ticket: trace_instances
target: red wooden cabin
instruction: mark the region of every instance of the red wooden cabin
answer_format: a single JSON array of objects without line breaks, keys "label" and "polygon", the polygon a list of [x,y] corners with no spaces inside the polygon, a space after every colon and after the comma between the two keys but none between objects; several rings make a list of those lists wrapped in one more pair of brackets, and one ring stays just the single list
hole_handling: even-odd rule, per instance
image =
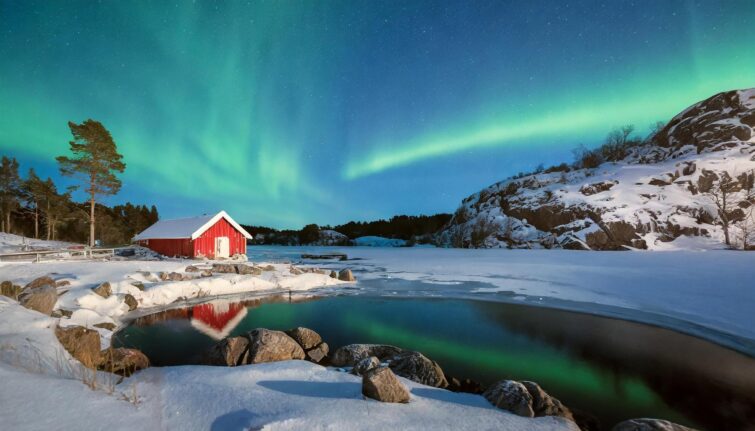
[{"label": "red wooden cabin", "polygon": [[134,241],[140,245],[148,248],[166,256],[176,257],[207,258],[225,258],[240,254],[246,254],[246,239],[252,239],[251,235],[247,232],[223,210],[216,214],[197,217],[159,221],[134,237]]}]

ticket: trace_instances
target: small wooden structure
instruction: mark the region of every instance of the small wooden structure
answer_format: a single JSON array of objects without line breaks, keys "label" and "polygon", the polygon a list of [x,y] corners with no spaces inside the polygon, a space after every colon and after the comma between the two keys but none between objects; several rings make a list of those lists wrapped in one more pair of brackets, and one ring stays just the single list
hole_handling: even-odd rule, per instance
[{"label": "small wooden structure", "polygon": [[252,239],[251,235],[247,232],[223,210],[214,215],[205,215],[197,217],[159,221],[134,237],[136,243],[166,256],[198,258],[227,258],[235,255],[246,254],[246,239]]}]

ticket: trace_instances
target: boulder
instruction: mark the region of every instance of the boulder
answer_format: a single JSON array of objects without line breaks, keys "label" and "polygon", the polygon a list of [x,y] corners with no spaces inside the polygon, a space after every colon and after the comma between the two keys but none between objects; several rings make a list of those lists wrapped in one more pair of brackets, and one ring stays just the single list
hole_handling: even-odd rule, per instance
[{"label": "boulder", "polygon": [[272,362],[297,359],[305,359],[305,353],[298,343],[282,331],[277,331],[261,328],[252,331],[247,335],[249,339],[249,343],[247,363],[252,364],[257,363]]},{"label": "boulder", "polygon": [[209,365],[232,366],[242,365],[247,363],[247,352],[249,344],[249,339],[243,336],[227,337],[213,346],[210,351],[205,362]]},{"label": "boulder", "polygon": [[374,356],[383,361],[388,359],[402,352],[402,349],[391,345],[369,344],[350,344],[342,347],[336,350],[331,360],[332,365],[339,367],[346,366],[353,366],[362,359],[367,357]]},{"label": "boulder", "polygon": [[60,281],[56,281],[56,287],[65,287],[70,285],[72,283],[68,280],[58,280]]},{"label": "boulder", "polygon": [[200,277],[204,277],[204,278],[213,276],[212,275],[212,272],[209,270],[204,270],[200,273]]},{"label": "boulder", "polygon": [[413,381],[429,386],[441,388],[446,388],[448,383],[440,366],[435,362],[416,351],[406,351],[397,355],[392,358],[389,365],[393,372],[398,375]]},{"label": "boulder", "polygon": [[185,268],[185,272],[189,273],[193,273],[198,272],[201,270],[197,267],[192,265],[190,265]]},{"label": "boulder", "polygon": [[570,410],[562,404],[559,400],[545,392],[537,383],[529,381],[522,381],[521,383],[528,391],[532,397],[532,407],[535,417],[546,416],[559,416],[574,421],[574,418]]},{"label": "boulder", "polygon": [[468,378],[460,381],[459,379],[455,378],[451,378],[445,377],[450,385],[445,389],[455,392],[460,392],[478,394],[482,394],[483,390],[482,385],[478,382],[475,381]]},{"label": "boulder", "polygon": [[58,297],[55,287],[49,286],[40,287],[32,289],[24,289],[22,293],[18,296],[18,300],[22,306],[39,312],[49,316],[52,312]]},{"label": "boulder", "polygon": [[71,355],[85,366],[89,368],[95,368],[100,362],[100,337],[98,331],[78,326],[64,327],[56,327],[55,334],[58,339],[63,346]]},{"label": "boulder", "polygon": [[329,274],[330,278],[332,278],[337,279],[338,277],[338,273],[337,275],[336,271],[331,270]]},{"label": "boulder", "polygon": [[182,281],[185,279],[184,275],[181,274],[176,272],[172,272],[168,274],[168,280],[173,281]]},{"label": "boulder", "polygon": [[104,282],[92,289],[94,293],[95,293],[104,298],[109,298],[107,297],[111,296],[112,292],[111,286],[109,282]]},{"label": "boulder", "polygon": [[372,356],[361,359],[352,369],[351,373],[358,376],[362,376],[367,372],[371,370],[380,366],[380,361],[376,356]]},{"label": "boulder", "polygon": [[130,294],[126,294],[124,297],[124,303],[128,305],[129,309],[129,311],[131,311],[135,310],[138,306],[138,302],[134,296]]},{"label": "boulder", "polygon": [[45,286],[55,287],[56,285],[55,281],[51,277],[47,276],[43,276],[35,279],[29,283],[23,288],[28,289],[33,289]]},{"label": "boulder", "polygon": [[136,282],[131,282],[130,284],[138,289],[138,290],[143,291],[145,290],[143,283],[138,281],[134,281]]},{"label": "boulder", "polygon": [[0,285],[0,294],[11,298],[17,300],[22,290],[21,286],[13,284],[11,281],[3,281]]},{"label": "boulder", "polygon": [[236,265],[232,264],[226,264],[216,263],[212,265],[212,272],[219,273],[237,273],[237,269]]},{"label": "boulder", "polygon": [[300,269],[292,266],[289,271],[292,275],[299,275],[303,274],[303,271]]},{"label": "boulder", "polygon": [[352,282],[356,281],[356,279],[352,273],[353,272],[349,269],[342,269],[338,274],[338,280],[350,282]]},{"label": "boulder", "polygon": [[323,342],[313,348],[306,351],[306,358],[312,362],[317,363],[321,362],[329,353],[329,348],[328,344]]},{"label": "boulder", "polygon": [[150,362],[146,355],[137,349],[123,348],[109,348],[101,352],[100,357],[100,361],[98,369],[108,372],[128,377],[138,370],[146,369],[150,366]]},{"label": "boulder", "polygon": [[666,420],[646,418],[641,418],[639,419],[632,419],[624,421],[616,425],[612,429],[612,431],[694,431],[694,429],[670,422]]},{"label": "boulder", "polygon": [[307,328],[301,327],[296,328],[285,331],[287,335],[294,339],[304,350],[308,350],[313,348],[322,343],[322,339],[320,335],[313,330]]},{"label": "boulder", "polygon": [[238,274],[245,275],[261,275],[263,271],[259,268],[249,265],[242,264],[238,264],[237,266],[236,264],[236,271]]},{"label": "boulder", "polygon": [[267,272],[276,270],[274,269],[276,268],[272,265],[267,265],[263,267],[262,266],[262,271],[266,271]]},{"label": "boulder", "polygon": [[408,403],[410,399],[410,395],[408,390],[399,380],[389,368],[385,367],[379,367],[368,371],[362,377],[362,392],[365,396],[382,402],[401,403]]},{"label": "boulder", "polygon": [[516,381],[508,380],[502,380],[490,386],[482,395],[493,405],[499,408],[506,410],[523,417],[534,417],[534,412],[532,408],[532,397],[526,387],[522,384]]}]

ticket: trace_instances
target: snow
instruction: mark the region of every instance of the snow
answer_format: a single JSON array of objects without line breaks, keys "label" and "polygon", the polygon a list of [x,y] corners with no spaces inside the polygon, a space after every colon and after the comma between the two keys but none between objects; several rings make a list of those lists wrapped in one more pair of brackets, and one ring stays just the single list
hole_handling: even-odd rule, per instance
[{"label": "snow", "polygon": [[364,237],[359,237],[354,240],[355,245],[359,246],[382,247],[402,247],[406,245],[406,241],[401,239],[396,239],[388,238],[377,236],[362,236]]},{"label": "snow", "polygon": [[162,239],[173,239],[188,238],[195,239],[216,223],[222,218],[226,220],[248,239],[252,239],[251,235],[247,232],[224,211],[218,213],[213,215],[206,215],[195,217],[165,220],[160,220],[140,233],[135,236],[133,240]]},{"label": "snow", "polygon": [[23,237],[18,235],[0,232],[0,254],[7,253],[11,253],[36,250],[41,250],[62,249],[78,245],[70,242],[40,240]]}]

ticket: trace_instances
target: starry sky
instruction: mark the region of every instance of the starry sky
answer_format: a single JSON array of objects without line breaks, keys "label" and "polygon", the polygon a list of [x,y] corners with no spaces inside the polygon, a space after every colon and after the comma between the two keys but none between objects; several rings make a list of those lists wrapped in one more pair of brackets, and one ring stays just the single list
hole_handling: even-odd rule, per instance
[{"label": "starry sky", "polygon": [[61,182],[53,157],[68,152],[68,121],[100,120],[111,132],[127,164],[122,193],[105,201],[156,204],[164,219],[227,210],[238,222],[296,229],[307,223],[332,224],[410,214],[452,212],[463,197],[517,172],[571,160],[574,146],[597,146],[611,128],[630,123],[644,136],[653,122],[666,121],[687,106],[722,90],[755,87],[755,1],[544,1],[451,1],[389,0],[208,2],[126,1],[0,1],[0,153],[18,157],[24,171],[31,166]]}]

